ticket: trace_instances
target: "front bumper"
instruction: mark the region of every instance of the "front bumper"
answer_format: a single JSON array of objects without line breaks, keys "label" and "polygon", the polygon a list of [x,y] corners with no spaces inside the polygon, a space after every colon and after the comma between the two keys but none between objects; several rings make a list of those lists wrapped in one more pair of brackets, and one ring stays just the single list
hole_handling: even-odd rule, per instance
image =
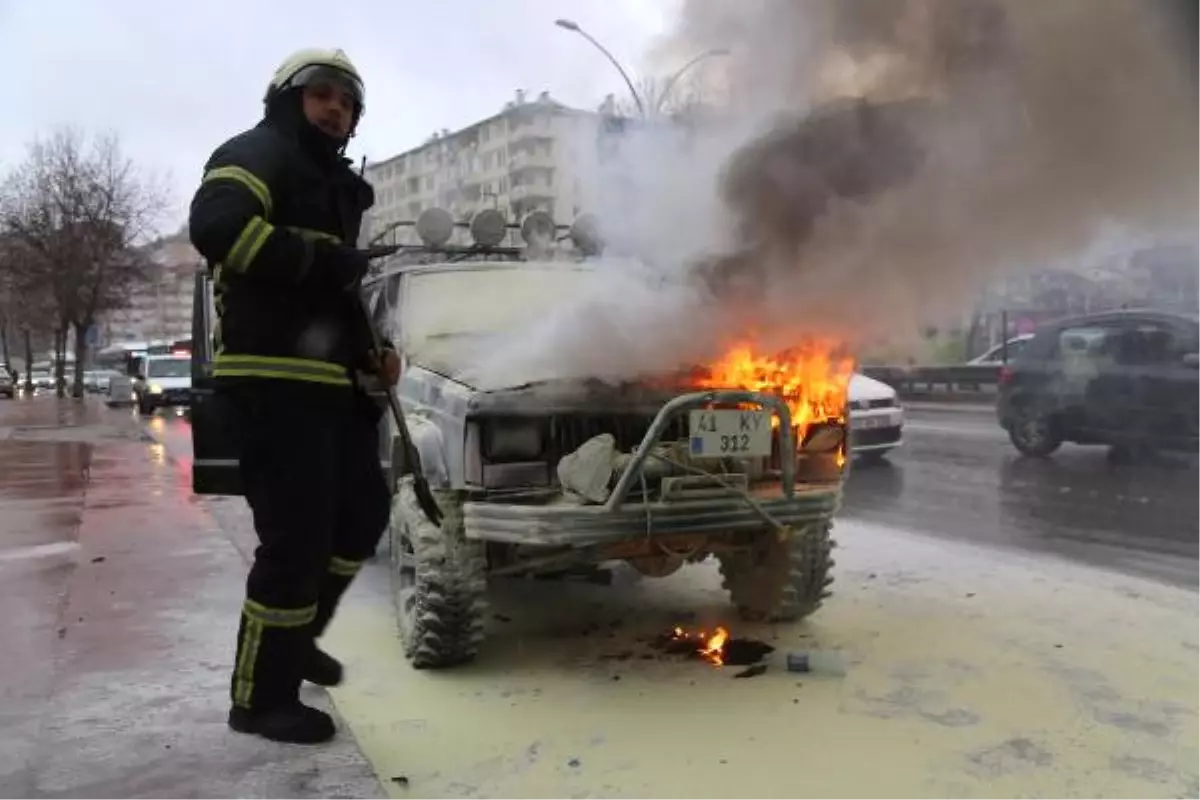
[{"label": "front bumper", "polygon": [[903,410],[899,408],[885,408],[887,409],[857,410],[850,411],[849,429],[851,453],[864,453],[885,451],[900,446],[902,442]]},{"label": "front bumper", "polygon": [[191,393],[189,389],[169,389],[159,393],[147,393],[143,395],[143,402],[149,406],[160,407],[177,406],[189,406],[191,403]]},{"label": "front bumper", "polygon": [[633,538],[698,533],[760,531],[778,525],[797,525],[829,518],[835,513],[841,502],[841,474],[833,476],[831,480],[795,486],[796,459],[782,458],[777,482],[755,485],[747,493],[750,499],[733,490],[704,496],[630,503],[626,501],[647,459],[675,415],[691,408],[714,404],[753,403],[772,410],[779,419],[779,452],[794,452],[789,408],[775,395],[743,391],[714,391],[681,395],[663,406],[603,505],[586,505],[565,499],[546,504],[519,504],[469,500],[463,507],[465,534],[468,539],[535,545],[590,546]]},{"label": "front bumper", "polygon": [[[588,546],[637,537],[680,534],[755,531],[769,527],[769,523],[740,497],[731,495],[724,498],[624,505],[614,511],[602,506],[569,505],[565,503],[546,505],[521,505],[469,501],[463,508],[466,538],[517,544]],[[780,496],[778,492],[751,493],[759,507],[777,523],[792,526],[828,518],[835,513],[840,503],[841,489],[836,485],[801,490],[790,497]]]}]

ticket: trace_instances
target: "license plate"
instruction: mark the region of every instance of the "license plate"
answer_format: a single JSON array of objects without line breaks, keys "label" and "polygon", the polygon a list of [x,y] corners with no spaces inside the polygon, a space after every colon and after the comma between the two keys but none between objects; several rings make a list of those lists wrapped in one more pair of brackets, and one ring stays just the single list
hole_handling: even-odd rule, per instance
[{"label": "license plate", "polygon": [[740,410],[693,410],[689,415],[690,453],[693,457],[706,458],[729,457],[765,457],[771,454],[772,442],[771,412]]},{"label": "license plate", "polygon": [[890,419],[882,416],[870,417],[851,418],[851,428],[857,430],[865,430],[886,427],[890,424]]}]

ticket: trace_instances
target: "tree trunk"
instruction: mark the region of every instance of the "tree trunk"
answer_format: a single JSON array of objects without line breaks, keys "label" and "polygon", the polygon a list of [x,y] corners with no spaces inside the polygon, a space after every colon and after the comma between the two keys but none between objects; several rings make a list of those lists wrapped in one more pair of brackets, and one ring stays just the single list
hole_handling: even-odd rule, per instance
[{"label": "tree trunk", "polygon": [[990,346],[990,342],[982,346],[980,342],[980,336],[983,331],[983,320],[984,314],[980,309],[976,309],[972,314],[966,337],[966,341],[964,351],[965,359],[969,359],[974,357],[984,351]]},{"label": "tree trunk", "polygon": [[0,350],[3,359],[2,368],[7,369],[11,366],[11,360],[9,344],[8,331],[9,327],[8,323],[8,319],[4,319],[0,324]]},{"label": "tree trunk", "polygon": [[90,327],[90,323],[83,325],[76,324],[74,328],[75,336],[75,365],[72,386],[72,396],[81,399],[84,395],[84,371],[87,354],[87,333]]},{"label": "tree trunk", "polygon": [[25,390],[26,396],[31,396],[33,392],[32,374],[33,356],[33,351],[31,337],[31,332],[28,326],[25,326],[23,330],[24,338],[25,360],[26,371],[25,372]]},{"label": "tree trunk", "polygon": [[55,332],[55,360],[54,371],[56,396],[62,399],[65,395],[65,356],[68,327],[64,322]]}]

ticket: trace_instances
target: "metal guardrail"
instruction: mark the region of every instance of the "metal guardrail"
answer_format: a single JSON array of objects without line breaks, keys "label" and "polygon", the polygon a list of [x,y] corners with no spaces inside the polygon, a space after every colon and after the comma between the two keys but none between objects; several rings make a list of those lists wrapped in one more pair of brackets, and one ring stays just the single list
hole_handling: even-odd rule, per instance
[{"label": "metal guardrail", "polygon": [[859,369],[862,374],[892,386],[903,399],[991,403],[997,393],[1001,366],[995,365],[953,365],[949,366],[864,366]]}]

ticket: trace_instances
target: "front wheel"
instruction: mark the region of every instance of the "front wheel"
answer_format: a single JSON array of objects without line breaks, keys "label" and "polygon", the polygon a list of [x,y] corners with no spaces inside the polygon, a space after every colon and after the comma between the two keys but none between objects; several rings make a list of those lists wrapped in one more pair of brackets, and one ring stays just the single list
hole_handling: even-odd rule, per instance
[{"label": "front wheel", "polygon": [[723,584],[742,618],[751,621],[795,621],[816,612],[831,592],[826,588],[834,581],[830,573],[835,563],[831,555],[834,542],[830,535],[832,524],[828,519],[799,526],[788,535],[772,531],[764,534],[760,543],[751,550],[719,555]]},{"label": "front wheel", "polygon": [[1010,424],[1008,431],[1010,440],[1016,449],[1025,456],[1040,458],[1047,457],[1059,449],[1063,440],[1052,417],[1032,412],[1024,412]]},{"label": "front wheel", "polygon": [[154,414],[155,409],[154,405],[150,402],[140,399],[138,402],[138,408],[140,415],[147,416]]},{"label": "front wheel", "polygon": [[433,526],[421,509],[409,475],[400,481],[393,503],[390,537],[392,585],[399,630],[405,653],[416,669],[447,667],[471,661],[483,639],[483,626],[486,609],[487,569],[484,544],[465,538],[460,499],[452,492],[435,491],[434,495],[443,514],[442,526]]}]

